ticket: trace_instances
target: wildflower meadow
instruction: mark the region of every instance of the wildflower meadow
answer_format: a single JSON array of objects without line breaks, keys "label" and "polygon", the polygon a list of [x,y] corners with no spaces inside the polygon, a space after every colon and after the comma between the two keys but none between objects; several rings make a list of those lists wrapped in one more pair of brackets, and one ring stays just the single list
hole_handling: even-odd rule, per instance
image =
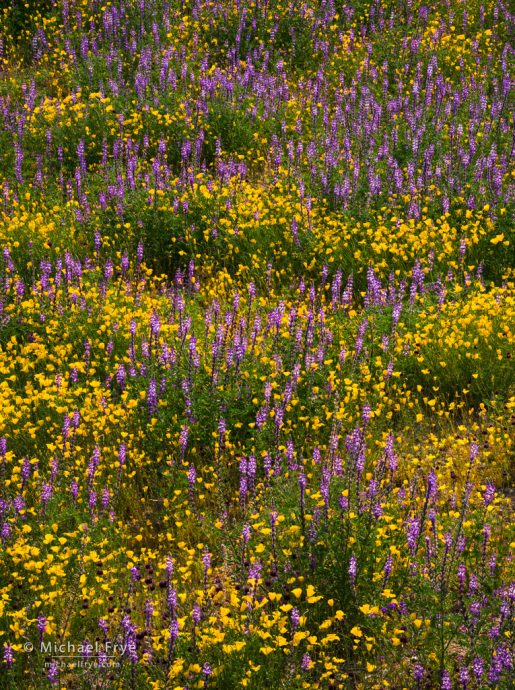
[{"label": "wildflower meadow", "polygon": [[509,690],[514,680],[515,569],[514,565],[515,331],[513,7],[507,0],[7,0],[0,3],[0,690],[312,690]]}]

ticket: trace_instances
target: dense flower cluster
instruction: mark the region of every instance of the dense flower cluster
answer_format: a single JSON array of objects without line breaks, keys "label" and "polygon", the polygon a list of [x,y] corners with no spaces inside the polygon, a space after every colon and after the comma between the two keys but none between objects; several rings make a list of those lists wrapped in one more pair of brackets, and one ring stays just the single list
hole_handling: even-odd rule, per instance
[{"label": "dense flower cluster", "polygon": [[198,689],[508,689],[514,671],[513,648],[515,601],[512,504],[515,404],[514,372],[513,123],[509,6],[501,1],[398,2],[139,0],[31,0],[8,3],[0,19],[0,688]]}]

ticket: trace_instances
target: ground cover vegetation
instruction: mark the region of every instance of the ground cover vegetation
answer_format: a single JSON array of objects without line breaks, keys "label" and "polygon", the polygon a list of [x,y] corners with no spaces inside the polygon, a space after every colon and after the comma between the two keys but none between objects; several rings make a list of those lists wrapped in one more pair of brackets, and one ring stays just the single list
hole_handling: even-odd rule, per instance
[{"label": "ground cover vegetation", "polygon": [[514,546],[512,493],[515,404],[513,356],[515,311],[513,232],[513,20],[508,3],[492,0],[227,1],[223,0],[13,0],[0,6],[0,688],[178,690],[198,688],[406,690],[509,688],[513,677]]}]

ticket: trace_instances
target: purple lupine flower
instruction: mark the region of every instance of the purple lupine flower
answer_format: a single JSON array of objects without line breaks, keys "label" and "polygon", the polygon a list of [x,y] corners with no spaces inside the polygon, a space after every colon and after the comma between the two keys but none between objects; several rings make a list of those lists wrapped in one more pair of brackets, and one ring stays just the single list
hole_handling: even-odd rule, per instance
[{"label": "purple lupine flower", "polygon": [[488,672],[488,680],[491,685],[497,684],[500,680],[503,669],[502,660],[500,660],[498,656],[494,656],[490,665]]},{"label": "purple lupine flower", "polygon": [[248,579],[252,581],[256,584],[261,577],[262,565],[259,560],[255,560],[250,566],[249,570]]},{"label": "purple lupine flower", "polygon": [[384,573],[383,586],[387,583],[388,579],[392,572],[393,568],[393,558],[389,555],[386,559],[385,564],[383,570]]},{"label": "purple lupine flower", "polygon": [[240,474],[239,493],[240,502],[244,507],[248,491],[247,468],[247,463],[245,458],[241,458],[239,465]]},{"label": "purple lupine flower", "polygon": [[170,640],[174,643],[178,637],[179,635],[179,627],[178,622],[177,620],[173,620],[170,625],[169,629],[170,635]]},{"label": "purple lupine flower", "polygon": [[357,572],[357,561],[356,556],[352,555],[349,561],[348,574],[349,574],[352,585],[354,586],[356,578]]},{"label": "purple lupine flower", "polygon": [[397,325],[399,321],[403,306],[402,302],[398,302],[394,307],[392,312],[393,330],[395,331]]},{"label": "purple lupine flower", "polygon": [[99,231],[97,230],[94,237],[94,244],[95,252],[98,256],[102,243],[101,235]]},{"label": "purple lupine flower", "polygon": [[486,548],[486,545],[491,535],[491,526],[489,523],[485,523],[483,529],[484,541],[484,545]]},{"label": "purple lupine flower", "polygon": [[108,258],[105,263],[104,270],[104,277],[108,282],[112,276],[114,272],[112,261]]},{"label": "purple lupine flower", "polygon": [[512,653],[510,649],[507,645],[503,644],[496,649],[495,654],[495,658],[498,664],[504,669],[513,670],[513,660]]},{"label": "purple lupine flower", "polygon": [[19,515],[24,509],[25,511],[25,502],[22,496],[20,495],[19,495],[14,498],[13,502],[13,506]]},{"label": "purple lupine flower", "polygon": [[168,580],[169,581],[174,571],[174,565],[173,560],[171,557],[167,557],[166,561],[165,570],[167,574]]},{"label": "purple lupine flower", "polygon": [[479,657],[475,657],[472,663],[472,670],[477,682],[479,683],[484,674],[484,660]]},{"label": "purple lupine flower", "polygon": [[47,671],[47,676],[48,680],[52,686],[56,686],[58,684],[59,670],[57,663],[55,661],[51,661]]},{"label": "purple lupine flower", "polygon": [[47,628],[47,625],[48,621],[46,617],[42,615],[38,617],[37,622],[37,628],[41,636],[43,635]]},{"label": "purple lupine flower", "polygon": [[303,509],[304,501],[305,490],[307,485],[307,480],[306,476],[302,471],[299,475],[298,480],[300,491],[301,509]]},{"label": "purple lupine flower", "polygon": [[479,582],[478,578],[475,574],[471,574],[470,576],[469,583],[469,593],[472,594],[478,590],[479,588]]},{"label": "purple lupine flower", "polygon": [[83,641],[81,645],[82,649],[81,655],[83,659],[88,659],[91,655],[93,650],[93,646],[91,644],[88,639],[87,639]]},{"label": "purple lupine flower", "polygon": [[450,532],[446,532],[444,536],[445,552],[446,556],[448,554],[452,545],[452,533]]},{"label": "purple lupine flower", "polygon": [[181,428],[179,440],[180,452],[180,456],[183,460],[185,453],[186,448],[188,442],[189,430],[187,426],[182,426]]},{"label": "purple lupine flower", "polygon": [[129,635],[133,634],[135,627],[132,623],[129,614],[128,616],[127,614],[122,617],[121,626],[125,632]]},{"label": "purple lupine flower", "polygon": [[157,338],[160,332],[161,328],[161,324],[157,313],[154,308],[150,317],[150,327],[151,333],[154,338]]},{"label": "purple lupine flower", "polygon": [[2,542],[3,543],[8,540],[11,535],[11,528],[10,523],[7,522],[3,523],[0,529],[0,538]]},{"label": "purple lupine flower", "polygon": [[191,613],[191,618],[193,622],[197,625],[199,624],[202,618],[202,610],[198,604],[194,604],[193,609]]},{"label": "purple lupine flower", "polygon": [[466,578],[466,568],[465,564],[461,563],[458,567],[457,571],[458,581],[461,587],[462,586],[463,586],[465,582]]},{"label": "purple lupine flower", "polygon": [[145,622],[148,631],[151,627],[151,622],[154,611],[154,606],[151,600],[147,599],[144,606]]},{"label": "purple lupine flower", "polygon": [[41,498],[41,502],[43,506],[43,509],[45,509],[48,502],[52,496],[53,494],[53,488],[52,484],[47,483],[43,483],[42,487]]},{"label": "purple lupine flower", "polygon": [[396,471],[398,464],[397,456],[394,450],[394,438],[392,434],[389,434],[386,441],[385,448],[385,454],[386,456],[388,469],[392,472]]},{"label": "purple lupine flower", "polygon": [[479,454],[479,448],[478,444],[474,443],[472,443],[470,449],[470,462],[473,463],[477,458]]},{"label": "purple lupine flower", "polygon": [[291,223],[291,230],[295,245],[300,247],[300,244],[298,234],[298,224],[296,218],[294,217]]},{"label": "purple lupine flower", "polygon": [[101,504],[102,510],[106,510],[109,504],[110,498],[110,491],[108,487],[104,487],[101,497]]},{"label": "purple lupine flower", "polygon": [[413,674],[414,678],[417,683],[417,687],[419,685],[423,679],[425,674],[425,670],[422,664],[418,663],[416,663],[414,667]]},{"label": "purple lupine flower", "polygon": [[362,474],[364,470],[365,466],[365,454],[363,449],[361,449],[358,454],[356,461],[356,471],[359,478]]},{"label": "purple lupine flower", "polygon": [[122,277],[123,275],[124,277],[128,270],[129,266],[129,257],[126,251],[125,251],[122,257],[121,261],[121,265]]},{"label": "purple lupine flower", "polygon": [[322,471],[322,476],[320,484],[320,492],[324,500],[327,509],[329,502],[330,487],[331,473],[328,467],[324,467]]},{"label": "purple lupine flower", "polygon": [[126,643],[127,653],[129,660],[134,664],[138,663],[137,649],[137,645],[136,640],[134,636],[134,632],[131,632],[128,636]]},{"label": "purple lupine flower", "polygon": [[31,472],[31,464],[29,458],[25,458],[23,464],[21,472],[22,480],[22,488],[24,488],[26,483],[30,476]]},{"label": "purple lupine flower", "polygon": [[268,416],[268,407],[264,406],[260,408],[256,414],[256,427],[257,427],[259,431],[264,425]]},{"label": "purple lupine flower", "polygon": [[66,446],[66,441],[68,440],[69,434],[71,427],[71,422],[70,417],[66,414],[63,421],[62,434],[64,443]]},{"label": "purple lupine flower", "polygon": [[470,605],[469,610],[473,617],[477,619],[480,615],[481,611],[481,604],[479,601],[475,601]]},{"label": "purple lupine flower", "polygon": [[450,674],[446,671],[442,671],[441,676],[441,690],[452,690],[452,683]]},{"label": "purple lupine flower", "polygon": [[407,537],[409,549],[412,555],[415,555],[415,551],[417,546],[418,535],[420,534],[420,521],[416,518],[408,518],[408,524]]},{"label": "purple lupine flower", "polygon": [[485,506],[489,506],[491,504],[495,497],[496,491],[496,487],[492,484],[487,482],[485,491],[483,497],[483,503]]},{"label": "purple lupine flower", "polygon": [[188,471],[188,476],[187,474],[190,493],[190,497],[193,497],[195,486],[197,474],[194,465],[191,465]]},{"label": "purple lupine flower", "polygon": [[202,669],[202,673],[204,676],[204,688],[208,688],[207,687],[208,680],[211,675],[213,670],[211,665],[207,662],[203,665]]},{"label": "purple lupine flower", "polygon": [[219,442],[221,446],[226,432],[226,423],[224,419],[220,418],[218,422],[218,426]]},{"label": "purple lupine flower", "polygon": [[116,377],[117,382],[121,390],[122,389],[123,390],[125,386],[126,378],[127,376],[125,367],[123,363],[119,363],[117,368]]},{"label": "purple lupine flower", "polygon": [[429,499],[435,498],[437,492],[438,486],[436,473],[432,470],[428,473],[427,482],[427,495]]},{"label": "purple lupine flower", "polygon": [[305,673],[310,670],[312,666],[312,662],[311,658],[308,654],[304,654],[302,658],[301,665],[301,670]]},{"label": "purple lupine flower", "polygon": [[257,461],[255,455],[249,455],[247,462],[247,477],[248,475],[250,489],[253,490],[254,486],[255,478],[257,470]]},{"label": "purple lupine flower", "polygon": [[88,478],[88,483],[90,484],[92,483],[97,469],[100,463],[101,455],[100,448],[97,446],[95,446],[90,463],[89,463],[86,474]]},{"label": "purple lupine flower", "polygon": [[8,643],[5,643],[3,649],[3,658],[8,670],[12,669],[14,662],[14,655],[12,646]]},{"label": "purple lupine flower", "polygon": [[359,325],[356,337],[355,346],[355,353],[356,359],[361,352],[363,348],[364,337],[368,326],[368,320],[366,317]]},{"label": "purple lupine flower", "polygon": [[488,630],[488,635],[490,639],[496,639],[500,634],[500,627],[499,625],[495,625]]},{"label": "purple lupine flower", "polygon": [[137,249],[137,261],[138,269],[141,264],[142,258],[143,260],[144,250],[144,246],[141,240],[138,244]]},{"label": "purple lupine flower", "polygon": [[149,415],[152,416],[156,413],[158,407],[157,386],[155,378],[151,377],[149,383],[147,393],[147,406]]},{"label": "purple lupine flower", "polygon": [[126,444],[122,442],[119,447],[118,454],[118,458],[120,470],[123,467],[126,461],[126,455],[127,449]]},{"label": "purple lupine flower", "polygon": [[350,455],[356,460],[361,450],[364,445],[364,438],[363,433],[359,426],[352,431],[352,433],[347,435],[345,441],[345,446]]}]

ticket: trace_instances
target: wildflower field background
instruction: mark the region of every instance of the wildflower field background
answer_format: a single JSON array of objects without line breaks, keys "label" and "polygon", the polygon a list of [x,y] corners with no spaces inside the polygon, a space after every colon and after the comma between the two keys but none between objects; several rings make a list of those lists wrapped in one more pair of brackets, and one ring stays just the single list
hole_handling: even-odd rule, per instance
[{"label": "wildflower field background", "polygon": [[232,690],[367,689],[447,690],[512,687],[515,592],[513,509],[515,264],[513,226],[514,181],[513,17],[509,3],[495,0],[304,0],[8,0],[0,9],[0,689]]}]

